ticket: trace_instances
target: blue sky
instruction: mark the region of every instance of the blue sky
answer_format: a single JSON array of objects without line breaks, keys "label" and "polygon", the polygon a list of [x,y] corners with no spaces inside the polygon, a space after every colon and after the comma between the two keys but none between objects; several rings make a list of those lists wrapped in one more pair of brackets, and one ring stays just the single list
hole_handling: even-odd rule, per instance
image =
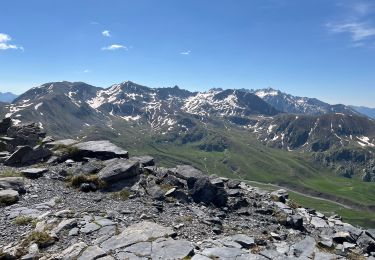
[{"label": "blue sky", "polygon": [[327,102],[375,106],[375,1],[326,0],[127,0],[3,0],[0,4],[0,92],[9,91],[20,93],[34,86],[51,81],[82,81],[102,87],[128,80],[153,87],[179,86],[191,90],[205,90],[213,87],[232,88],[256,88],[273,87],[292,94],[319,98]]}]

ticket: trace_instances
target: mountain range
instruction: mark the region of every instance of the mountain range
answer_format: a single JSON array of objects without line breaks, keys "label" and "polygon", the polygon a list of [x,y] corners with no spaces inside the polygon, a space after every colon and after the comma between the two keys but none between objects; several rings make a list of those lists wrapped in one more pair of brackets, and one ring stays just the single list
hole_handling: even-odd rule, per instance
[{"label": "mountain range", "polygon": [[69,138],[73,136],[83,141],[108,139],[121,146],[133,150],[135,155],[150,154],[163,166],[171,166],[181,163],[190,164],[211,174],[274,184],[301,192],[334,200],[360,210],[369,210],[375,177],[375,120],[356,111],[353,107],[342,105],[331,105],[316,99],[296,97],[273,89],[252,90],[242,89],[212,89],[202,92],[193,92],[176,87],[151,88],[128,81],[105,88],[100,88],[81,82],[64,82],[48,83],[32,88],[18,97],[10,104],[0,103],[0,116],[12,118],[14,124],[35,122],[48,133],[58,138]]},{"label": "mountain range", "polygon": [[9,103],[10,103],[18,96],[10,92],[6,92],[4,93],[0,92],[0,102]]},{"label": "mountain range", "polygon": [[[175,87],[167,88],[151,88],[128,81],[103,89],[80,82],[60,82],[48,83],[31,89],[18,97],[9,105],[1,105],[3,113],[6,117],[12,117],[16,123],[34,121],[49,132],[61,137],[86,133],[97,127],[121,136],[130,126],[146,129],[163,141],[184,143],[200,141],[208,137],[207,129],[211,127],[220,129],[230,126],[235,127],[245,133],[253,133],[259,141],[271,147],[313,154],[317,158],[327,164],[339,163],[340,166],[345,166],[344,172],[348,171],[347,167],[352,168],[353,162],[361,165],[361,170],[372,165],[367,165],[367,158],[371,158],[375,145],[375,121],[365,116],[350,106],[340,105],[331,105],[314,98],[296,97],[271,88],[258,90],[234,89],[213,89],[203,92],[192,92]],[[226,148],[225,138],[214,136],[214,140],[206,141],[216,149],[222,150]],[[205,143],[201,147],[208,147]]]}]

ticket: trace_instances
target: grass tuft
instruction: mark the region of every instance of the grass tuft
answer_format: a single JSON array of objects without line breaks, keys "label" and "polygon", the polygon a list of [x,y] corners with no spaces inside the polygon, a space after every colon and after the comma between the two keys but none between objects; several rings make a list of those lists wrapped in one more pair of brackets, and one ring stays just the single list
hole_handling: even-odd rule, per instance
[{"label": "grass tuft", "polygon": [[12,169],[8,170],[5,170],[1,172],[0,173],[0,177],[23,177],[23,175],[19,172]]},{"label": "grass tuft", "polygon": [[131,192],[129,190],[125,189],[122,190],[117,192],[113,192],[111,195],[112,198],[120,200],[128,200],[131,194]]},{"label": "grass tuft", "polygon": [[68,176],[67,181],[67,185],[71,187],[78,188],[84,183],[91,183],[95,184],[98,188],[102,188],[106,187],[106,183],[104,181],[100,180],[98,176],[96,175],[76,175],[74,176]]},{"label": "grass tuft", "polygon": [[13,224],[21,226],[25,226],[33,223],[34,220],[35,219],[29,216],[19,216],[15,218],[12,222]]},{"label": "grass tuft", "polygon": [[55,242],[55,239],[49,235],[46,231],[34,231],[30,233],[23,242],[24,242],[24,244],[30,245],[31,243],[35,243],[41,248],[45,248],[51,245]]}]

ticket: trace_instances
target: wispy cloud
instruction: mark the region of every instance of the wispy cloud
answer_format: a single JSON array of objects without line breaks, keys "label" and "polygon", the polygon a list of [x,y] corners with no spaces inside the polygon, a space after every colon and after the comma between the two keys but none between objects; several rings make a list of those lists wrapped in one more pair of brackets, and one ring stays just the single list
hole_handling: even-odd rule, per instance
[{"label": "wispy cloud", "polygon": [[352,42],[351,46],[358,47],[363,47],[367,46],[371,41],[372,43],[375,36],[375,22],[371,16],[372,13],[375,12],[375,6],[372,2],[361,0],[363,1],[357,1],[354,3],[341,3],[337,5],[341,8],[341,18],[337,17],[332,21],[326,24],[326,28],[331,32],[337,34],[345,34],[349,35]]},{"label": "wispy cloud", "polygon": [[86,69],[82,72],[85,73],[89,73],[92,72],[88,69]]},{"label": "wispy cloud", "polygon": [[370,13],[374,10],[374,6],[373,4],[365,3],[356,3],[350,7],[359,15],[364,16]]},{"label": "wispy cloud", "polygon": [[128,50],[128,48],[126,46],[118,44],[113,44],[102,48],[102,50],[111,50],[111,51],[123,49],[124,50]]},{"label": "wispy cloud", "polygon": [[111,37],[112,36],[109,30],[106,30],[102,32],[102,35],[105,37]]},{"label": "wispy cloud", "polygon": [[4,33],[0,33],[0,50],[7,50],[11,49],[16,50],[23,50],[25,49],[21,46],[16,45],[8,43],[13,40],[12,39],[9,35]]},{"label": "wispy cloud", "polygon": [[352,22],[350,23],[335,23],[337,24],[332,23],[328,23],[327,26],[332,32],[337,33],[346,33],[350,34],[353,41],[355,42],[362,41],[371,37],[375,36],[375,27],[372,27],[363,23],[356,22]]},{"label": "wispy cloud", "polygon": [[189,50],[187,51],[180,52],[181,55],[190,55],[191,51]]}]

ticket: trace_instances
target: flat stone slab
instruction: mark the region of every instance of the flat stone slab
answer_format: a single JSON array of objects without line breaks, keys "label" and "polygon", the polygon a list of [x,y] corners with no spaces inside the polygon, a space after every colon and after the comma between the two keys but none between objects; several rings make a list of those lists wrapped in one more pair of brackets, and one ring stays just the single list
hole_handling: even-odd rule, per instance
[{"label": "flat stone slab", "polygon": [[83,158],[84,157],[104,159],[121,158],[129,158],[128,151],[126,151],[112,143],[107,140],[101,140],[99,141],[91,141],[80,143],[74,144],[73,147],[77,149],[78,149],[78,156]]},{"label": "flat stone slab", "polygon": [[217,247],[213,248],[207,248],[202,251],[201,254],[208,257],[212,259],[221,259],[225,260],[236,259],[242,255],[246,254],[246,252],[242,251],[243,250],[236,248],[220,247]]},{"label": "flat stone slab", "polygon": [[52,142],[47,143],[44,145],[48,148],[55,148],[59,146],[70,146],[75,144],[79,142],[78,141],[73,139],[62,139],[64,140],[59,140]]},{"label": "flat stone slab", "polygon": [[157,238],[168,237],[176,233],[169,227],[164,227],[158,224],[152,222],[144,221],[139,223],[138,223],[128,227],[120,234],[112,237],[102,243],[101,247],[104,251],[109,252],[109,251],[125,247],[141,242],[147,242],[157,239]]},{"label": "flat stone slab", "polygon": [[81,255],[77,260],[86,260],[97,259],[103,256],[106,256],[106,253],[99,247],[95,245],[94,246],[90,246],[85,249]]},{"label": "flat stone slab", "polygon": [[32,179],[36,179],[42,177],[44,173],[48,172],[48,169],[44,168],[29,168],[21,171],[21,174],[28,178]]},{"label": "flat stone slab", "polygon": [[150,156],[139,156],[137,157],[131,157],[131,159],[138,160],[141,166],[144,167],[150,166],[154,166],[155,164],[154,158]]},{"label": "flat stone slab", "polygon": [[151,259],[184,259],[189,256],[193,254],[194,248],[190,241],[182,240],[175,240],[170,238],[164,241],[157,242],[153,242],[152,244],[152,248]]},{"label": "flat stone slab", "polygon": [[189,165],[179,165],[174,169],[175,171],[175,175],[180,178],[186,180],[190,178],[196,178],[203,177],[204,175],[201,171]]}]

